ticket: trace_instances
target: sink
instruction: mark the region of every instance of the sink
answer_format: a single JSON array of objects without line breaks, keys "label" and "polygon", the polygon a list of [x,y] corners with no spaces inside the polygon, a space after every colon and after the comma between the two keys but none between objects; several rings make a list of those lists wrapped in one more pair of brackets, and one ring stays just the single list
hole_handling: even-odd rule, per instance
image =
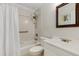
[{"label": "sink", "polygon": [[55,37],[51,39],[53,40],[52,41],[56,43],[64,44],[68,44],[72,42],[72,40],[64,38]]}]

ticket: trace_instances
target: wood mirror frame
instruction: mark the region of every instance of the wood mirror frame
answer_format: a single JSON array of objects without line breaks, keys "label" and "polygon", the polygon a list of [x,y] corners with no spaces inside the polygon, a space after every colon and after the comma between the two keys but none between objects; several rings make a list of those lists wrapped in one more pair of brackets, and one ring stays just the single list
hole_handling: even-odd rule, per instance
[{"label": "wood mirror frame", "polygon": [[56,7],[56,28],[69,27],[78,27],[79,25],[79,3],[75,3],[75,24],[73,24],[61,25],[58,24],[58,15],[59,17],[58,12],[59,8],[60,8],[67,5],[68,4],[70,3],[63,3],[61,4],[60,5]]}]

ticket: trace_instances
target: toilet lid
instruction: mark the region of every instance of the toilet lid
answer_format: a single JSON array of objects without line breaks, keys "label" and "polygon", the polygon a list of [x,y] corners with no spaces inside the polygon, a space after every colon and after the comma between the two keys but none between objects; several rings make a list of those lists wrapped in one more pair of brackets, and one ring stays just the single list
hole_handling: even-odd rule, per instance
[{"label": "toilet lid", "polygon": [[33,47],[29,50],[32,52],[38,52],[43,50],[43,47],[39,46],[34,46],[36,47]]}]

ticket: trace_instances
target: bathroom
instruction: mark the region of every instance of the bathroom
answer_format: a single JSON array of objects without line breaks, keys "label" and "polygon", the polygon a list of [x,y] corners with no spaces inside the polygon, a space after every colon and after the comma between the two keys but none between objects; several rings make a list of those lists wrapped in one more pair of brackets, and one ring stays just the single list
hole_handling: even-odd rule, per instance
[{"label": "bathroom", "polygon": [[[78,36],[79,31],[79,27],[78,23],[79,25],[78,16],[79,15],[78,13],[79,3],[9,3],[11,4],[7,3],[3,3],[1,4],[0,2],[0,29],[1,27],[0,31],[1,35],[0,33],[0,39],[3,39],[1,40],[0,41],[0,56],[79,56],[79,46],[78,48],[79,42],[78,44],[79,40],[79,34]],[[62,19],[60,18],[64,19],[65,23],[59,19]],[[71,19],[68,21],[66,20]],[[63,16],[60,15],[65,15]],[[75,16],[76,14],[76,18]],[[59,16],[61,17],[58,17]]]}]

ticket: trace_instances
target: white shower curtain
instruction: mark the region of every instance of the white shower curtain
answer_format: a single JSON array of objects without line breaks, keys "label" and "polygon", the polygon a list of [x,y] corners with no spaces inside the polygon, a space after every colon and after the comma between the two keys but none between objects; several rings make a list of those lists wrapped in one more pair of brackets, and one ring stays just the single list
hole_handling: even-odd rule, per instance
[{"label": "white shower curtain", "polygon": [[20,55],[20,51],[19,50],[20,46],[19,37],[19,27],[18,29],[19,26],[18,21],[19,23],[18,18],[18,8],[15,6],[11,4],[5,4],[5,13],[6,11],[5,15],[6,19],[5,20],[5,26],[4,24],[5,28],[5,36],[4,34],[5,38],[5,55],[8,56],[13,56]]},{"label": "white shower curtain", "polygon": [[4,18],[5,20],[4,13],[5,13],[4,10],[5,8],[3,4],[0,4],[0,56],[6,55],[5,54],[4,46],[5,48],[4,43],[4,37],[5,39],[4,34]]}]

